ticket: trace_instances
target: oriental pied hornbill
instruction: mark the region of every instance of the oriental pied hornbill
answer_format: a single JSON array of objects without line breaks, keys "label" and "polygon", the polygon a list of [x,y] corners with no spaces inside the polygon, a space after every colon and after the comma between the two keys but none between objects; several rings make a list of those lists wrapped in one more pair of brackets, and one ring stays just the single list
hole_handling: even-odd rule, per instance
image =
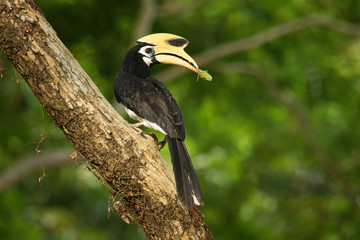
[{"label": "oriental pied hornbill", "polygon": [[190,209],[194,203],[198,205],[203,205],[203,199],[199,183],[188,152],[184,143],[185,137],[185,131],[182,116],[179,108],[174,98],[167,88],[158,80],[150,76],[150,68],[156,64],[176,64],[187,68],[198,73],[200,71],[196,63],[184,50],[188,43],[188,40],[172,34],[159,33],[149,35],[142,38],[137,41],[138,44],[129,50],[124,59],[123,64],[123,72],[117,74],[114,80],[114,92],[117,101],[125,106],[125,109],[129,116],[137,121],[136,127],[142,125],[149,128],[155,129],[165,135],[164,141],[167,141],[169,148],[175,177],[177,193],[183,205]]}]

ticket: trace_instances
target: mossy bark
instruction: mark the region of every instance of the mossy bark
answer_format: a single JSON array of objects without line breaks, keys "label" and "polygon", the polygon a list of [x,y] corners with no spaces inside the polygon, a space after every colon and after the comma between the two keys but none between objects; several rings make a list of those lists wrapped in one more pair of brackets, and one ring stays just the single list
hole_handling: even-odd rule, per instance
[{"label": "mossy bark", "polygon": [[178,202],[172,171],[163,159],[154,140],[147,135],[140,134],[131,127],[112,107],[57,36],[38,8],[32,0],[0,0],[0,46],[2,50],[27,83],[32,91],[54,122],[64,133],[72,145],[87,161],[90,167],[112,190],[115,196],[120,197],[121,203],[117,202],[114,207],[124,219],[129,219],[123,214],[130,211],[132,217],[143,229],[149,239],[212,239],[200,210],[195,207],[189,212]]}]

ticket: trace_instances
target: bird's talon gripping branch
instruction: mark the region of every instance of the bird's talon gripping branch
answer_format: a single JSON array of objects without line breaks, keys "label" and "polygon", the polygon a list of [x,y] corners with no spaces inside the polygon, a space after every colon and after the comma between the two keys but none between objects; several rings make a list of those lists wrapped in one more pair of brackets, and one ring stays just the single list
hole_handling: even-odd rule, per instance
[{"label": "bird's talon gripping branch", "polygon": [[149,135],[153,138],[158,147],[159,151],[160,150],[165,146],[166,142],[166,138],[164,138],[164,140],[159,142],[158,137],[154,134],[150,133],[152,134],[147,134]]},{"label": "bird's talon gripping branch", "polygon": [[200,77],[211,81],[211,76],[205,71],[199,69],[196,63],[183,49],[189,44],[186,39],[176,35],[175,34],[154,34],[143,37],[137,41],[138,44],[129,50],[125,57],[123,64],[123,72],[116,75],[114,82],[114,91],[117,101],[123,104],[129,116],[140,123],[135,125],[135,130],[142,131],[136,127],[142,125],[157,130],[165,135],[165,139],[160,143],[156,140],[160,149],[168,142],[175,178],[178,196],[185,207],[190,210],[194,204],[199,205],[203,205],[203,199],[199,183],[184,142],[185,138],[185,130],[180,110],[174,98],[167,88],[159,81],[150,76],[150,69],[153,65],[161,63],[179,65],[187,68],[199,74]]}]

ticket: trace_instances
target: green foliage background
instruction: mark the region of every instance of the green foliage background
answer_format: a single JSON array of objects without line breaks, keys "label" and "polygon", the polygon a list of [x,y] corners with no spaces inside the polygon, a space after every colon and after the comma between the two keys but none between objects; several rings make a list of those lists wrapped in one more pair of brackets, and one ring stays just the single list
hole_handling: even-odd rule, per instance
[{"label": "green foliage background", "polygon": [[[187,134],[186,143],[193,160],[204,193],[205,205],[201,209],[216,239],[259,239],[263,240],[302,239],[322,239],[331,240],[360,238],[360,197],[359,193],[360,137],[360,57],[359,27],[353,34],[346,34],[326,28],[313,26],[300,30],[257,47],[228,56],[200,68],[209,70],[213,77],[213,82],[198,81],[192,72],[166,84],[177,100],[183,113]],[[118,217],[108,213],[109,190],[104,187],[81,165],[71,164],[51,169],[45,169],[46,175],[40,186],[38,179],[43,173],[41,168],[23,181],[0,192],[0,239],[147,239],[135,224],[126,224]],[[159,7],[168,4],[168,12],[158,7],[159,17],[154,21],[151,32],[169,32],[186,37],[190,42],[186,52],[195,55],[224,43],[249,37],[276,25],[312,14],[320,14],[336,20],[355,24],[360,21],[360,4],[358,0],[280,1],[263,1],[210,0],[196,1],[184,0],[158,1]],[[109,101],[113,103],[112,84],[113,78],[121,69],[123,57],[129,48],[141,7],[139,1],[53,0],[36,0],[39,6],[60,37]],[[36,143],[42,134],[47,136],[40,146],[41,150],[48,153],[57,149],[72,149],[65,137],[53,124],[22,79],[2,54],[6,70],[0,82],[0,175],[13,164],[35,154]],[[152,73],[161,72],[166,66],[155,66]],[[165,148],[162,153],[169,160],[168,152]]]}]

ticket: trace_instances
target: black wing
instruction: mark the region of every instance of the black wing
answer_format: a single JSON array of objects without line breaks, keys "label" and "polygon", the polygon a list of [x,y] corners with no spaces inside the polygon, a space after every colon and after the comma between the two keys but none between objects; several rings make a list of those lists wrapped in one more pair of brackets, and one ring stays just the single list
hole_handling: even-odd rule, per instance
[{"label": "black wing", "polygon": [[114,80],[114,91],[116,99],[119,103],[121,103],[127,108],[133,111],[138,116],[158,125],[166,132],[169,137],[184,140],[185,138],[185,134],[183,121],[180,110],[174,98],[167,88],[159,81],[150,77],[143,79],[132,74],[124,72],[117,74]]}]

